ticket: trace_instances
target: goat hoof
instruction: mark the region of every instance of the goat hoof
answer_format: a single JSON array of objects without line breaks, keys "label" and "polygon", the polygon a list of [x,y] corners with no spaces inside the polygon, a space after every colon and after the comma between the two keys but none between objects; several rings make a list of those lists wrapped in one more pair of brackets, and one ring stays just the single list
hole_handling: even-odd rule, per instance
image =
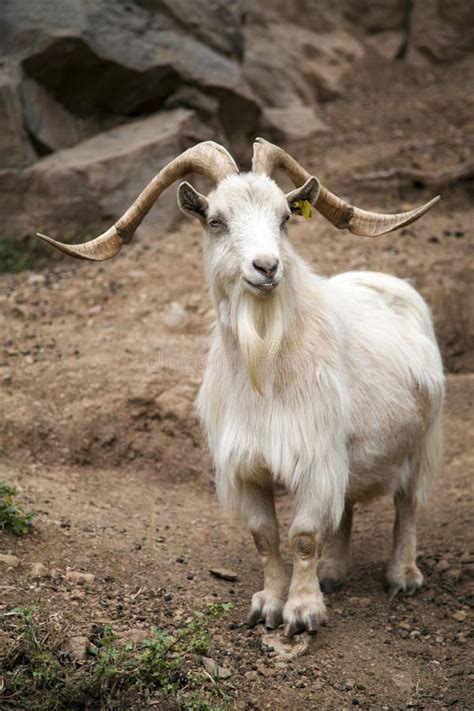
[{"label": "goat hoof", "polygon": [[247,626],[252,627],[263,621],[268,629],[275,629],[281,625],[283,620],[282,612],[283,608],[283,603],[278,597],[266,590],[253,594],[250,613],[247,619]]},{"label": "goat hoof", "polygon": [[254,610],[256,611],[251,611],[247,618],[247,627],[251,628],[256,626],[259,623],[263,621],[263,618],[260,610]]},{"label": "goat hoof", "polygon": [[275,611],[266,615],[265,624],[268,629],[277,629],[281,625],[283,621],[282,612],[280,611]]},{"label": "goat hoof", "polygon": [[389,599],[392,600],[399,594],[403,594],[409,596],[414,594],[423,586],[423,575],[416,565],[413,565],[408,568],[399,574],[395,574],[390,571],[387,575],[387,580],[389,591]]},{"label": "goat hoof", "polygon": [[296,634],[306,631],[310,634],[315,634],[318,630],[321,624],[324,624],[326,619],[326,611],[323,598],[318,590],[318,594],[310,595],[299,598],[290,599],[285,606],[283,613],[283,617],[285,622],[285,635],[290,638]]}]

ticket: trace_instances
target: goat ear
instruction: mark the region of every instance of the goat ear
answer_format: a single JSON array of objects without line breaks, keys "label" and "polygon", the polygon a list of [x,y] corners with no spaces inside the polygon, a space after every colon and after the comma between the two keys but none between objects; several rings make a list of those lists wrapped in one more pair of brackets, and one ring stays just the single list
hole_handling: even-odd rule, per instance
[{"label": "goat ear", "polygon": [[314,205],[319,194],[320,188],[320,184],[317,178],[311,176],[303,185],[286,194],[286,198],[290,209],[293,212],[301,214],[301,204],[309,201],[310,205]]},{"label": "goat ear", "polygon": [[182,212],[188,215],[202,219],[206,218],[208,207],[208,201],[206,197],[200,193],[189,183],[185,181],[180,184],[178,188],[177,197],[178,205]]}]

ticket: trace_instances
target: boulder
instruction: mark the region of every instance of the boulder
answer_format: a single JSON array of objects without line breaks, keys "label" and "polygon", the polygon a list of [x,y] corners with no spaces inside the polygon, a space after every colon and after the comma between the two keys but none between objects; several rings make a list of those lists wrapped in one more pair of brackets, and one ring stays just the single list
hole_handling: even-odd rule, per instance
[{"label": "boulder", "polygon": [[74,145],[100,131],[98,124],[93,121],[74,116],[50,95],[41,84],[31,79],[26,79],[21,83],[20,92],[23,109],[23,119],[36,148],[37,154],[44,155]]},{"label": "boulder", "polygon": [[340,95],[339,83],[347,70],[365,54],[361,43],[342,29],[338,29],[327,33],[315,32],[301,26],[283,24],[279,22],[268,21],[248,27],[246,31],[247,50],[243,68],[243,74],[252,90],[267,107],[287,108],[296,104],[313,107],[318,101],[324,101],[336,98]]},{"label": "boulder", "polygon": [[[75,147],[61,150],[38,161],[32,166],[21,171],[9,170],[0,171],[0,201],[4,207],[0,215],[0,232],[19,237],[33,234],[37,231],[48,232],[62,240],[91,237],[91,231],[113,223],[130,205],[146,185],[162,167],[187,147],[198,141],[209,138],[204,127],[197,121],[194,113],[183,109],[176,109],[128,123],[82,142]],[[167,230],[177,218],[178,212],[175,193],[171,191],[162,197],[152,212],[161,232]]]},{"label": "boulder", "polygon": [[379,0],[370,4],[363,0],[347,0],[344,15],[354,26],[366,34],[366,41],[382,54],[391,59],[406,58],[410,63],[421,64],[454,62],[468,56],[474,42],[474,4],[463,0],[414,0],[407,2],[400,0]]},{"label": "boulder", "polygon": [[407,51],[407,60],[418,64],[455,62],[471,54],[474,41],[474,3],[462,0],[414,0],[410,18],[410,27]]},{"label": "boulder", "polygon": [[0,62],[0,168],[13,168],[25,166],[37,158],[23,125],[22,108],[19,91],[20,83],[20,73],[17,67],[6,62]]},{"label": "boulder", "polygon": [[261,121],[262,131],[269,140],[276,143],[284,144],[289,148],[296,147],[299,142],[303,142],[308,140],[318,133],[323,133],[329,130],[328,126],[316,115],[315,110],[311,107],[296,104],[286,108],[268,108],[264,110]]},{"label": "boulder", "polygon": [[134,115],[156,111],[181,83],[190,83],[211,89],[234,86],[239,73],[239,61],[242,53],[243,41],[239,3],[228,0],[198,1],[192,3],[192,13],[187,0],[131,0],[125,4],[109,0],[35,0],[5,0],[0,36],[0,53],[8,53],[18,58],[26,75],[44,86],[51,95],[73,114],[83,117],[96,114]]}]

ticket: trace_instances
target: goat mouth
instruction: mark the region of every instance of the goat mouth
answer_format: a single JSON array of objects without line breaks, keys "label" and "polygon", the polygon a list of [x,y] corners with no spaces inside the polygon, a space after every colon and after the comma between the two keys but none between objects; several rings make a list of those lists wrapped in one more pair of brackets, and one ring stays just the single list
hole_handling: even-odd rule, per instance
[{"label": "goat mouth", "polygon": [[251,281],[245,277],[243,277],[244,280],[252,289],[257,291],[262,294],[266,294],[270,293],[276,289],[279,284],[279,280],[274,280],[257,283]]}]

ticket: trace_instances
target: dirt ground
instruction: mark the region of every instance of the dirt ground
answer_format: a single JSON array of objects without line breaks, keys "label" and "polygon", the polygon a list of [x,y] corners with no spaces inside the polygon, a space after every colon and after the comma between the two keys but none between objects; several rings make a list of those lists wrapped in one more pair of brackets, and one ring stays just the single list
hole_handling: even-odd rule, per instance
[{"label": "dirt ground", "polygon": [[[358,509],[355,522],[352,569],[344,589],[327,596],[329,623],[313,638],[298,636],[291,644],[259,627],[248,631],[244,623],[251,594],[262,587],[260,567],[249,534],[220,511],[214,492],[211,465],[192,404],[201,378],[212,314],[203,278],[199,227],[184,222],[173,234],[163,234],[151,215],[132,245],[113,261],[99,265],[52,259],[34,271],[1,277],[1,478],[16,485],[27,508],[37,511],[34,534],[21,539],[0,535],[0,552],[18,555],[20,567],[1,572],[0,611],[34,603],[63,620],[75,634],[88,633],[92,625],[108,622],[121,629],[173,624],[207,600],[233,601],[236,607],[212,630],[213,658],[231,670],[235,707],[245,709],[470,709],[474,708],[469,572],[472,568],[472,474],[474,459],[472,416],[474,389],[472,333],[472,181],[440,186],[444,200],[418,223],[398,233],[373,241],[338,232],[318,216],[310,223],[295,217],[291,236],[300,251],[321,275],[352,269],[375,269],[411,279],[432,306],[448,371],[444,474],[419,522],[419,562],[427,583],[418,595],[389,602],[383,587],[383,573],[389,550],[393,512],[388,499]],[[427,200],[436,189],[393,181],[357,182],[353,175],[395,166],[440,170],[470,157],[465,89],[469,76],[469,66],[427,70],[369,58],[351,78],[342,99],[322,106],[322,117],[333,129],[315,145],[299,147],[298,156],[334,190],[367,208],[393,210]],[[67,567],[95,574],[96,581],[79,595],[64,576]],[[209,574],[210,567],[229,567],[239,576],[235,582],[216,579]],[[34,561],[56,570],[56,577],[36,579],[30,573]],[[283,498],[277,503],[284,528],[290,519],[290,502]],[[183,306],[186,315],[172,323],[173,301]]]}]

